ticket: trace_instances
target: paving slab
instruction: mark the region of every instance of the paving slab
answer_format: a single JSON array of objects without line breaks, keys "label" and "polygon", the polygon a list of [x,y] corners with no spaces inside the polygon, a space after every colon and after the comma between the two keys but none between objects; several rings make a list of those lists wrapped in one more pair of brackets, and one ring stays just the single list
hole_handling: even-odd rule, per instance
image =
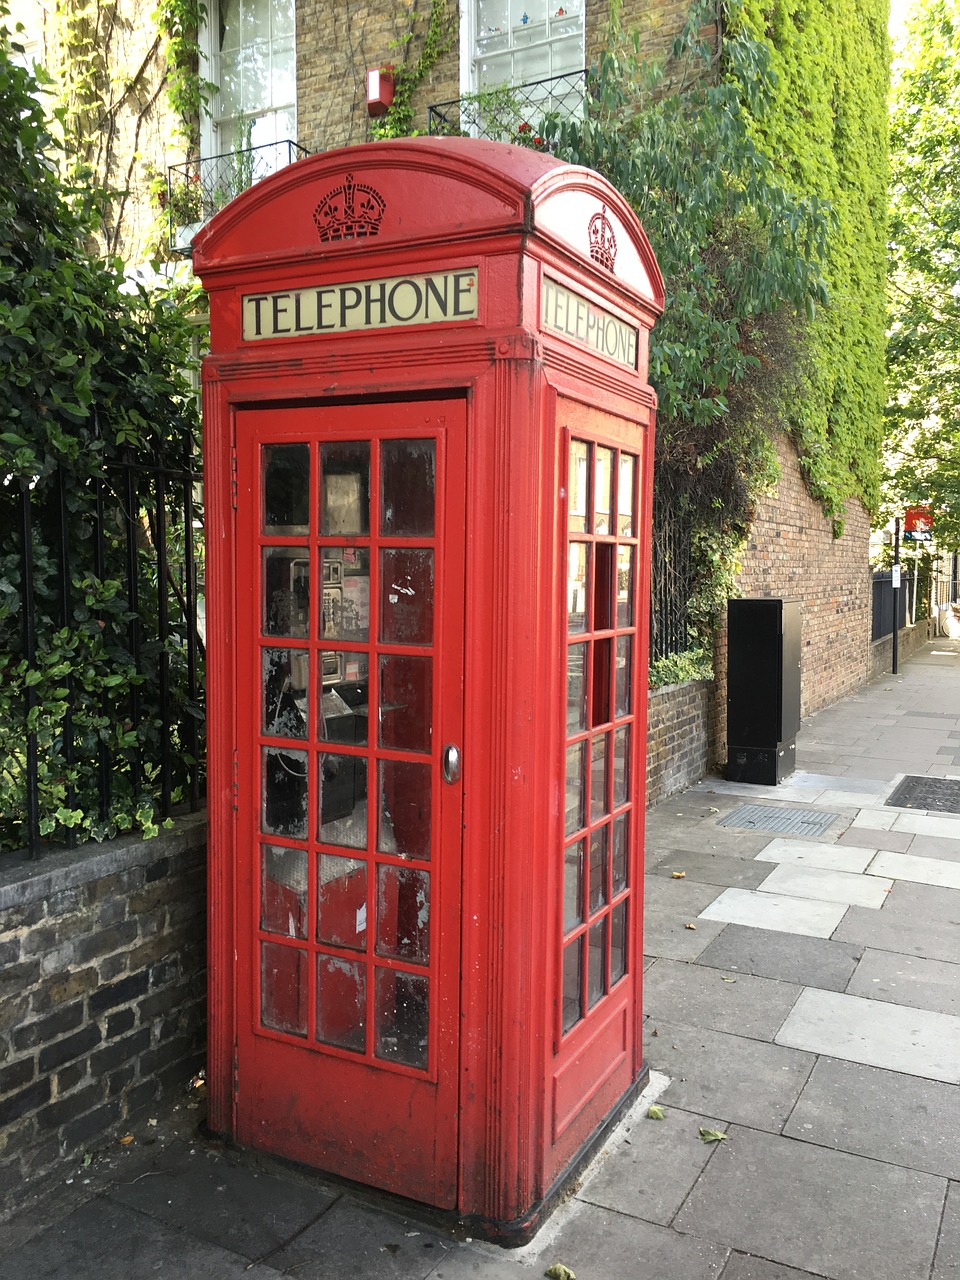
[{"label": "paving slab", "polygon": [[867,948],[858,967],[846,988],[847,993],[872,999],[960,1016],[960,965],[942,961]]},{"label": "paving slab", "polygon": [[835,940],[847,942],[898,953],[926,957],[960,964],[960,931],[953,922],[931,919],[926,922],[892,911],[892,901],[888,903],[879,913],[870,909],[851,907],[832,936]]},{"label": "paving slab", "polygon": [[[648,875],[645,879],[644,894],[644,949],[646,954],[680,960],[693,960],[723,929],[723,922],[701,925],[699,914],[703,907],[715,899],[720,891],[716,886],[703,885]],[[685,928],[689,924],[694,924],[694,929]]]},{"label": "paving slab", "polygon": [[795,897],[808,900],[839,903],[877,909],[884,905],[887,893],[893,886],[893,881],[877,875],[864,876],[841,871],[779,863],[757,892]]},{"label": "paving slab", "polygon": [[803,935],[730,924],[697,958],[696,963],[739,973],[747,973],[802,985],[840,991],[845,990],[863,953],[863,947]]},{"label": "paving slab", "polygon": [[842,845],[776,838],[755,856],[757,861],[781,863],[861,874],[882,846],[877,845],[870,849],[850,848]]},{"label": "paving slab", "polygon": [[182,1144],[176,1152],[167,1152],[162,1166],[136,1178],[133,1182],[116,1184],[108,1193],[111,1199],[151,1216],[172,1227],[183,1229],[199,1238],[252,1259],[264,1259],[329,1208],[339,1194],[330,1189],[310,1186],[206,1153],[199,1147],[189,1148]]},{"label": "paving slab", "polygon": [[837,842],[838,846],[864,848],[873,851],[884,849],[900,852],[906,852],[917,837],[908,833],[885,831],[878,829],[851,825],[839,838]]},{"label": "paving slab", "polygon": [[949,1186],[931,1280],[958,1280],[960,1276],[960,1186],[953,1181]]},{"label": "paving slab", "polygon": [[659,1018],[679,1025],[729,1032],[759,1040],[771,1041],[802,991],[797,985],[744,974],[733,974],[706,967],[661,959],[646,974],[645,1011],[655,1023]]},{"label": "paving slab", "polygon": [[807,900],[786,895],[732,888],[724,891],[715,901],[701,911],[699,919],[707,922],[718,921],[817,937],[828,938],[834,933],[848,908],[844,904]]},{"label": "paving slab", "polygon": [[275,1280],[279,1272],[270,1267],[250,1263],[248,1258],[159,1223],[131,1208],[98,1198],[81,1207],[21,1247],[0,1256],[0,1272],[5,1280],[138,1280],[141,1276],[164,1280]]},{"label": "paving slab", "polygon": [[819,1280],[812,1272],[803,1271],[740,1253],[732,1253],[721,1280]]},{"label": "paving slab", "polygon": [[954,1083],[960,1082],[960,1017],[884,1003],[841,993],[804,989],[775,1037],[776,1043],[912,1075]]},{"label": "paving slab", "polygon": [[729,1252],[723,1245],[697,1238],[696,1234],[681,1234],[673,1230],[579,1201],[546,1252],[540,1254],[537,1269],[531,1275],[538,1276],[555,1261],[565,1264],[582,1280],[718,1280]]},{"label": "paving slab", "polygon": [[[529,1266],[513,1260],[511,1254],[496,1247],[460,1245],[445,1252],[435,1270],[430,1273],[429,1280],[532,1280]],[[328,1280],[335,1280],[335,1273],[331,1273]],[[295,1278],[299,1272],[293,1271],[290,1277]]]},{"label": "paving slab", "polygon": [[681,1026],[668,1019],[651,1019],[645,1028],[644,1055],[650,1066],[672,1077],[660,1101],[666,1108],[680,1108],[682,1113],[706,1112],[727,1121],[780,1133],[814,1065],[815,1055],[737,1035]]},{"label": "paving slab", "polygon": [[783,1132],[787,1136],[952,1179],[960,1178],[960,1147],[955,1138],[960,1129],[960,1090],[958,1086],[826,1057],[820,1057]]},{"label": "paving slab", "polygon": [[960,890],[960,863],[934,858],[880,850],[867,868],[870,876],[876,875]]},{"label": "paving slab", "polygon": [[944,1179],[853,1155],[735,1126],[712,1160],[676,1218],[677,1228],[777,1263],[808,1270],[832,1280],[928,1280],[947,1183]]},{"label": "paving slab", "polygon": [[700,1114],[661,1103],[666,1117],[660,1121],[643,1118],[631,1127],[594,1173],[588,1175],[577,1194],[578,1200],[651,1222],[669,1225],[710,1158],[713,1148],[699,1139],[699,1127],[725,1130],[726,1124],[714,1115]]},{"label": "paving slab", "polygon": [[[898,845],[894,846],[881,842],[877,848],[891,848],[899,852],[909,852],[912,856],[931,857],[960,863],[960,840],[943,837],[937,837],[922,835],[912,835],[908,846],[902,850]],[[905,833],[889,833],[892,835]]]},{"label": "paving slab", "polygon": [[681,851],[665,859],[656,867],[655,874],[672,879],[674,872],[682,872],[688,881],[726,887],[756,888],[769,875],[772,868],[769,864],[758,863],[754,858],[736,857],[718,853]]},{"label": "paving slab", "polygon": [[892,809],[884,809],[862,808],[851,822],[851,828],[867,828],[873,830],[887,831],[892,829],[899,811]]},{"label": "paving slab", "polygon": [[344,1196],[316,1222],[297,1237],[283,1250],[270,1258],[270,1265],[283,1272],[289,1272],[300,1280],[410,1280],[425,1280],[454,1245],[449,1239],[433,1233],[418,1222],[393,1216]]},{"label": "paving slab", "polygon": [[952,817],[941,815],[922,814],[900,810],[890,810],[897,814],[892,829],[896,831],[910,832],[915,834],[949,838],[955,840],[960,839],[960,816]]}]

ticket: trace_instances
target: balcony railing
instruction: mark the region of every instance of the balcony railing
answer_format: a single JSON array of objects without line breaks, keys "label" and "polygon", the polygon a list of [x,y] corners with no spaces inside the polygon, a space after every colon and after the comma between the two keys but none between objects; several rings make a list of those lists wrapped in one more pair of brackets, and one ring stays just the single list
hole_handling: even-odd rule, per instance
[{"label": "balcony railing", "polygon": [[307,149],[292,141],[285,141],[236,150],[217,156],[196,158],[179,165],[169,167],[167,171],[166,211],[168,217],[170,250],[176,253],[189,254],[192,238],[204,223],[234,198],[257,182],[307,154]]},{"label": "balcony railing", "polygon": [[586,92],[586,71],[579,70],[539,81],[484,90],[430,106],[428,110],[429,134],[443,136],[470,136],[542,147],[537,130],[543,118],[551,115],[572,116],[582,110]]}]

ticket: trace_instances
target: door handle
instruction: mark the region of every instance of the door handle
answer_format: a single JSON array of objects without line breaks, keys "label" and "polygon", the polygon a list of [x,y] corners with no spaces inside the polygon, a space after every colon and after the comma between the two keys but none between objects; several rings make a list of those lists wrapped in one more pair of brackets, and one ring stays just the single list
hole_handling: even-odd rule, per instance
[{"label": "door handle", "polygon": [[442,759],[442,772],[444,780],[450,784],[454,784],[460,779],[462,762],[461,754],[459,748],[453,744],[449,744],[443,748]]}]

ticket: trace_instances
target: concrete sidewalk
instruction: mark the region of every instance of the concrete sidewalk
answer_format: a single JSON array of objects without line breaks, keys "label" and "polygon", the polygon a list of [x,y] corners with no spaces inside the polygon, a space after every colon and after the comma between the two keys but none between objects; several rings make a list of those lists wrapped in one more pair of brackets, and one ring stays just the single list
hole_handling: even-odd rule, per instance
[{"label": "concrete sidewalk", "polygon": [[[778,789],[706,780],[648,814],[645,1009],[651,1085],[578,1187],[529,1247],[511,1252],[446,1234],[378,1199],[210,1148],[195,1136],[200,1108],[191,1100],[137,1129],[132,1142],[99,1154],[37,1208],[0,1229],[0,1275],[6,1280],[134,1280],[142,1276],[204,1280],[285,1275],[305,1280],[524,1280],[561,1261],[581,1280],[943,1280],[960,1276],[960,817],[960,789],[937,786],[936,779],[960,778],[960,642],[932,642],[904,667],[803,724],[797,774]],[[887,800],[905,774],[935,781],[894,807]],[[654,1096],[665,1111],[661,1122],[645,1117]],[[702,1142],[700,1128],[727,1135],[720,1141]]]}]

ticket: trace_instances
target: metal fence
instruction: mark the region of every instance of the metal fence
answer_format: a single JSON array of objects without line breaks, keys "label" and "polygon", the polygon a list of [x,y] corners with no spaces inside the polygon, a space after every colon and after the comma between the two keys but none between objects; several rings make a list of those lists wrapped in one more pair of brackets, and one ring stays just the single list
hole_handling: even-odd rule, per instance
[{"label": "metal fence", "polygon": [[204,648],[198,614],[202,591],[202,541],[197,500],[200,479],[191,439],[174,458],[126,455],[105,467],[99,479],[80,484],[62,467],[26,481],[0,474],[0,576],[7,590],[0,611],[11,686],[22,692],[0,705],[13,722],[0,725],[5,737],[4,803],[0,815],[0,849],[22,847],[34,857],[45,844],[75,845],[78,812],[90,815],[94,836],[111,833],[122,791],[124,811],[144,806],[166,819],[178,806],[198,810],[204,789],[202,697]]},{"label": "metal fence", "polygon": [[535,132],[546,115],[571,116],[582,110],[586,92],[586,70],[579,70],[527,84],[493,88],[430,106],[428,110],[428,131],[433,136],[467,135],[498,141],[509,141],[542,149],[544,144]]},{"label": "metal fence", "polygon": [[873,578],[872,619],[871,640],[876,641],[894,633],[894,600],[897,595],[898,617],[898,630],[907,625],[908,608],[912,617],[915,606],[913,597],[916,589],[916,576],[911,572],[902,572],[900,590],[895,593],[892,583],[892,570],[874,571]]},{"label": "metal fence", "polygon": [[256,147],[236,148],[229,152],[209,157],[198,157],[167,169],[166,210],[168,218],[170,250],[174,252],[188,255],[193,235],[210,218],[234,198],[259,181],[307,154],[307,149],[289,139]]},{"label": "metal fence", "polygon": [[689,613],[690,600],[694,593],[695,579],[692,552],[692,528],[670,504],[654,494],[652,547],[650,660],[683,653],[693,645]]}]

